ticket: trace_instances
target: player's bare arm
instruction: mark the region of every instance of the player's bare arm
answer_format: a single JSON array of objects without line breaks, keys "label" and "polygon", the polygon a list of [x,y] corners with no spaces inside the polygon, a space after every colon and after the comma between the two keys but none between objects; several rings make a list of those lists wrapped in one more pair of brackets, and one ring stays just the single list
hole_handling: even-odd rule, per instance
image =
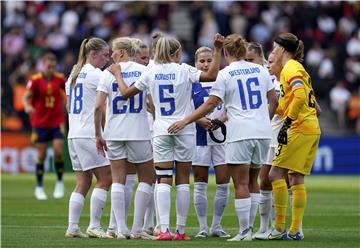
[{"label": "player's bare arm", "polygon": [[276,110],[278,106],[278,98],[274,89],[271,90],[267,92],[267,97],[269,104],[269,114],[270,120],[272,119],[275,114]]},{"label": "player's bare arm", "polygon": [[121,75],[121,66],[118,64],[113,64],[107,68],[114,76],[115,77],[117,82],[118,82],[118,86],[122,96],[125,98],[128,98],[137,94],[141,92],[141,91],[134,86],[128,87],[125,83]]},{"label": "player's bare arm", "polygon": [[96,145],[98,154],[99,154],[105,157],[105,151],[107,151],[107,148],[106,143],[102,136],[101,132],[102,126],[102,120],[104,105],[106,101],[107,95],[106,93],[98,91],[96,97],[96,102],[94,112],[94,121],[95,129]]},{"label": "player's bare arm", "polygon": [[216,34],[214,37],[214,52],[213,59],[209,67],[209,70],[206,72],[201,72],[200,79],[201,82],[210,82],[215,81],[220,67],[221,59],[221,53],[222,47],[224,40],[224,36],[220,35],[221,34]]},{"label": "player's bare arm", "polygon": [[33,95],[33,94],[30,90],[26,90],[26,91],[22,99],[22,103],[24,107],[24,111],[28,114],[32,114],[30,113],[34,112],[34,108],[30,103],[29,101],[32,99]]},{"label": "player's bare arm", "polygon": [[221,103],[221,99],[215,96],[210,95],[208,100],[204,103],[197,109],[191,114],[186,117],[182,120],[174,123],[168,128],[168,132],[171,134],[175,134],[182,130],[185,126],[199,119],[212,111],[217,106]]}]

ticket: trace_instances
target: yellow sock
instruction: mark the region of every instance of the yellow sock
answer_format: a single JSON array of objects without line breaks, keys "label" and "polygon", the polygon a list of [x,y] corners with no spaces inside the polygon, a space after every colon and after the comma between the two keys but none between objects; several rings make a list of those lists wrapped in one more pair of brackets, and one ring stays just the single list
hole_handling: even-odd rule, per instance
[{"label": "yellow sock", "polygon": [[306,204],[307,200],[305,185],[303,184],[298,184],[300,185],[295,185],[291,187],[292,193],[292,221],[290,229],[290,232],[294,234],[299,231],[299,228],[301,224],[303,217]]},{"label": "yellow sock", "polygon": [[288,192],[287,185],[285,179],[280,179],[272,182],[273,193],[274,201],[275,219],[275,223],[274,225],[275,229],[281,232],[285,230],[285,225],[286,213],[288,202]]}]

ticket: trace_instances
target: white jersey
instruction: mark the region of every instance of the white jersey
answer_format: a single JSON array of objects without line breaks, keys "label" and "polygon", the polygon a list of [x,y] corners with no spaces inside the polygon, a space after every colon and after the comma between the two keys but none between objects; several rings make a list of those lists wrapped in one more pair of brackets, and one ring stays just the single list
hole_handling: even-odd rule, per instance
[{"label": "white jersey", "polygon": [[[272,137],[270,145],[270,147],[275,147],[278,145],[278,141],[277,140],[278,134],[283,124],[283,120],[280,115],[275,114],[272,119],[271,121],[272,133]],[[275,88],[276,93],[279,98],[280,95],[280,83],[273,74],[271,77],[273,84]]]},{"label": "white jersey", "polygon": [[[114,76],[107,70],[103,71],[97,90],[106,93],[108,97],[106,120],[104,131],[104,139],[114,141],[147,140],[151,139],[150,131],[147,119],[146,102],[146,92],[142,92],[125,100],[122,96],[118,88],[118,84]],[[146,66],[130,61],[128,62],[120,62],[122,78],[128,86],[131,86],[141,75],[146,69]]]},{"label": "white jersey", "polygon": [[[192,89],[192,98],[195,109],[196,108],[200,107],[203,103],[207,101],[211,89],[215,82],[202,82],[200,83],[194,83]],[[200,125],[196,124],[196,146],[216,145],[220,144],[215,142],[210,138],[208,131]],[[210,113],[205,116],[210,119],[215,119],[219,118],[225,114],[225,108],[223,103],[221,103]],[[219,127],[217,130],[213,131],[215,137],[219,139],[223,136]]]},{"label": "white jersey", "polygon": [[[152,132],[153,134],[153,126],[154,120],[153,115],[149,112],[147,112],[148,118],[148,122],[151,134]],[[147,69],[148,69],[154,66],[155,64],[154,60],[152,59],[150,59],[148,65],[147,64]]]},{"label": "white jersey", "polygon": [[69,77],[66,83],[66,94],[68,97],[69,112],[68,110],[69,118],[69,127],[68,138],[95,138],[94,116],[94,112],[96,95],[96,90],[102,71],[98,68],[93,67],[91,64],[85,64],[82,68],[76,80],[75,88],[71,88],[71,77]]},{"label": "white jersey", "polygon": [[220,71],[210,94],[218,97],[224,102],[227,113],[229,119],[227,123],[228,130],[227,135],[227,142],[232,142],[249,139],[271,139],[271,129],[267,103],[267,92],[274,88],[268,71],[263,67],[259,65],[241,60],[232,63]]},{"label": "white jersey", "polygon": [[[155,119],[153,127],[153,137],[161,135],[169,135],[167,130],[170,125],[177,121],[182,119],[191,113],[193,109],[191,101],[192,86],[191,84],[199,81],[201,71],[187,64],[167,63],[169,64],[156,64],[143,74],[134,86],[140,90],[149,90],[153,100],[155,108]],[[189,134],[195,134],[195,125],[191,124],[186,127],[176,135]]]}]

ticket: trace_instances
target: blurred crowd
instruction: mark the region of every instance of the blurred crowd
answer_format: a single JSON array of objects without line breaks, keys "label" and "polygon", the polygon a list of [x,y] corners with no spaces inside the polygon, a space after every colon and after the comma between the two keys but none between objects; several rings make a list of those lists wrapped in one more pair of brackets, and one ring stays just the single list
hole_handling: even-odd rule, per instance
[{"label": "blurred crowd", "polygon": [[58,58],[58,70],[68,76],[77,57],[78,49],[84,37],[97,36],[109,41],[113,38],[121,36],[137,37],[149,44],[151,40],[151,34],[156,31],[177,37],[182,43],[184,50],[183,61],[193,65],[193,52],[200,46],[212,46],[212,36],[218,32],[224,35],[235,33],[242,35],[249,41],[256,41],[262,44],[267,55],[272,46],[272,39],[280,32],[292,32],[305,42],[305,58],[304,65],[312,77],[313,87],[319,99],[331,106],[340,128],[355,127],[360,135],[360,1],[342,2],[338,1],[280,2],[242,2],[230,1],[208,2],[201,1],[185,2],[147,2],[119,1],[115,2],[99,1],[25,1],[1,1],[1,96],[2,130],[30,130],[30,125],[21,103],[21,97],[25,90],[26,83],[30,75],[43,69],[40,57],[45,51],[52,51]]}]

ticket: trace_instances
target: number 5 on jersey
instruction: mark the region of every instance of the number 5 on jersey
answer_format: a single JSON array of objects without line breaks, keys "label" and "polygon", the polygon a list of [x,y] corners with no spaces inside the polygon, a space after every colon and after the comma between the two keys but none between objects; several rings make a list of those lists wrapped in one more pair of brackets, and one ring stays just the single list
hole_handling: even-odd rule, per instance
[{"label": "number 5 on jersey", "polygon": [[161,115],[164,116],[169,116],[173,114],[175,110],[175,99],[172,97],[168,97],[169,94],[174,93],[174,89],[173,85],[169,84],[170,85],[159,85],[159,97],[160,103],[166,103],[166,105],[169,104],[169,106],[165,107],[160,107]]}]

